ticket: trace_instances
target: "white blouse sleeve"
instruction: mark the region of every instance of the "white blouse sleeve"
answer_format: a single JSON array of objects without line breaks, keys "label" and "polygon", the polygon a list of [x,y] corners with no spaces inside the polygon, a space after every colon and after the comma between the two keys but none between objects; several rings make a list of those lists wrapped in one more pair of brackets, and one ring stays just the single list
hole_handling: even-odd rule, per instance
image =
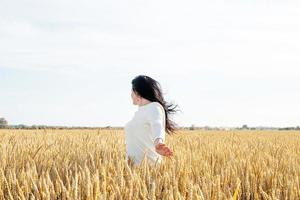
[{"label": "white blouse sleeve", "polygon": [[155,105],[149,109],[149,112],[146,118],[147,118],[147,121],[150,125],[151,132],[151,136],[153,143],[157,138],[161,138],[164,142],[165,140],[165,127],[164,123],[165,117],[165,113],[159,105]]}]

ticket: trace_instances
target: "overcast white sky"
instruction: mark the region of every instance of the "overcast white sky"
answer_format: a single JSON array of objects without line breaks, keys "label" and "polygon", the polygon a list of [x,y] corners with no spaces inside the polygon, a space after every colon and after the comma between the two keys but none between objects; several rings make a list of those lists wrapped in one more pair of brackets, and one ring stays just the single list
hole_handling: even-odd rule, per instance
[{"label": "overcast white sky", "polygon": [[148,75],[160,82],[166,99],[179,105],[182,112],[172,118],[180,125],[239,126],[245,124],[252,126],[295,126],[300,124],[300,4],[295,1],[224,1],[219,0],[195,1],[153,1],[78,1],[74,0],[28,1],[0,0],[0,116],[4,117],[12,124],[31,124],[97,126],[122,126],[130,120],[137,108],[132,104],[130,96],[131,80],[139,74]]}]

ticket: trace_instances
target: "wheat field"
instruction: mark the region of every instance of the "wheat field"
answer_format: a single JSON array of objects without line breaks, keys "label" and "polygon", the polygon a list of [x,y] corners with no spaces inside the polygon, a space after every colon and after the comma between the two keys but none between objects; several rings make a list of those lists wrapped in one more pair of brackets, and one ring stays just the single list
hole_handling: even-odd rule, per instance
[{"label": "wheat field", "polygon": [[200,130],[188,131],[181,130],[175,135],[166,135],[166,142],[173,150],[174,154],[173,158],[164,158],[163,164],[156,166],[149,165],[146,160],[139,166],[133,166],[125,160],[124,130],[48,130],[0,130],[0,199],[18,199],[22,200],[33,199],[145,199],[300,199],[300,132],[294,131],[204,131]]}]

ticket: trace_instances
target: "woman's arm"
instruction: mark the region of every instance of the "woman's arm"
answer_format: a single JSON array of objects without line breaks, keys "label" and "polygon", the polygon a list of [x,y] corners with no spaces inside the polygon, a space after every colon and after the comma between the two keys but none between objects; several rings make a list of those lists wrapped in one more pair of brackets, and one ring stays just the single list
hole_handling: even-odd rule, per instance
[{"label": "woman's arm", "polygon": [[154,143],[155,144],[155,148],[156,152],[160,154],[160,155],[167,156],[172,156],[173,154],[172,150],[164,144],[162,138],[157,138]]},{"label": "woman's arm", "polygon": [[163,139],[161,138],[157,138],[154,142],[155,146],[159,143],[163,143]]},{"label": "woman's arm", "polygon": [[147,120],[150,124],[151,130],[151,134],[152,140],[154,143],[155,149],[158,154],[165,156],[171,156],[173,153],[171,149],[164,144],[165,134],[165,129],[164,122],[165,118],[164,115],[165,113],[164,112],[159,105],[155,105],[153,108],[152,106],[147,117]]}]

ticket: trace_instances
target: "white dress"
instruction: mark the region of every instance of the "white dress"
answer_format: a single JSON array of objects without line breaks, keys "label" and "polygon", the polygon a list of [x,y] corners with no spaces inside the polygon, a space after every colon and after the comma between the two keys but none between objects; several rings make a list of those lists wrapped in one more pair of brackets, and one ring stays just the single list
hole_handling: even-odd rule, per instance
[{"label": "white dress", "polygon": [[165,112],[161,104],[157,102],[151,102],[147,104],[138,107],[138,109],[134,114],[133,118],[128,122],[126,124],[124,130],[125,134],[126,155],[128,160],[129,156],[132,160],[133,159],[135,164],[138,165],[141,163],[144,157],[147,158],[148,163],[152,165],[156,162],[161,163],[163,157],[155,151],[154,143],[155,139],[160,138],[165,142]]}]

